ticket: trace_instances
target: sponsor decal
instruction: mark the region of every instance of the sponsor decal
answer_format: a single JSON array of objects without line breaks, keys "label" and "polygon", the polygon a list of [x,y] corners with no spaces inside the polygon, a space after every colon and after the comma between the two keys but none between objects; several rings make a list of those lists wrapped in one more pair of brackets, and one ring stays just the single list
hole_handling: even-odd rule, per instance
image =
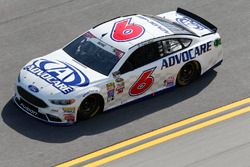
[{"label": "sponsor decal", "polygon": [[99,41],[96,43],[102,47],[105,47],[107,45],[103,43],[102,43]]},{"label": "sponsor decal", "polygon": [[75,111],[75,107],[64,107],[63,110],[65,113],[74,113]]},{"label": "sponsor decal", "polygon": [[165,81],[164,79],[164,86],[166,87],[170,87],[174,86],[175,78],[174,76],[172,76],[168,77]]},{"label": "sponsor decal", "polygon": [[114,99],[114,90],[111,90],[107,92],[107,97],[108,95],[107,99],[107,102],[113,101]]},{"label": "sponsor decal", "polygon": [[26,106],[22,103],[20,103],[20,106],[24,109],[31,114],[35,116],[37,116],[38,113],[35,111],[34,111]]},{"label": "sponsor decal", "polygon": [[148,18],[141,16],[137,16],[137,17],[146,21],[152,25],[156,27],[161,31],[167,34],[168,34],[172,33],[167,29],[162,26],[158,23]]},{"label": "sponsor decal", "polygon": [[47,82],[60,91],[65,94],[67,94],[73,91],[73,86],[76,86],[81,87],[86,86],[89,84],[89,80],[86,75],[77,68],[65,62],[62,62],[58,60],[52,60],[41,59],[34,61],[31,65],[25,66],[23,69],[37,76]]},{"label": "sponsor decal", "polygon": [[29,85],[28,88],[29,90],[36,93],[40,91],[39,90],[36,86],[32,85]]},{"label": "sponsor decal", "polygon": [[120,59],[121,59],[124,54],[124,52],[118,49],[115,49],[114,51],[116,56]]},{"label": "sponsor decal", "polygon": [[83,33],[83,36],[88,39],[89,38],[96,38],[93,34],[88,31],[88,33],[87,31],[84,35]]},{"label": "sponsor decal", "polygon": [[214,46],[217,47],[220,45],[221,45],[221,39],[219,38],[214,41]]},{"label": "sponsor decal", "polygon": [[181,24],[190,28],[196,29],[198,30],[202,30],[206,29],[206,27],[198,22],[188,17],[182,16],[184,17],[178,18],[176,18],[176,21]]},{"label": "sponsor decal", "polygon": [[111,35],[111,39],[117,42],[125,42],[130,41],[136,39],[140,37],[144,34],[145,30],[146,29],[142,26],[134,23],[131,23],[132,18],[129,18],[122,20],[115,23],[112,29]]},{"label": "sponsor decal", "polygon": [[52,112],[58,112],[60,110],[54,109],[49,110]]},{"label": "sponsor decal", "polygon": [[125,84],[124,79],[120,78],[118,78],[114,81],[116,81],[116,93],[119,94],[123,93],[124,87],[125,89]]},{"label": "sponsor decal", "polygon": [[64,119],[69,122],[74,122],[75,121],[75,117],[74,114],[64,114]]},{"label": "sponsor decal", "polygon": [[183,63],[181,62],[186,62],[190,60],[194,59],[199,56],[211,50],[212,45],[212,41],[210,41],[206,43],[191,49],[185,51],[171,56],[167,56],[167,57],[163,59],[162,63],[161,70],[175,65],[178,64]]},{"label": "sponsor decal", "polygon": [[107,102],[109,102],[113,100],[114,100],[115,88],[115,83],[113,82],[111,83],[106,84],[107,92]]},{"label": "sponsor decal", "polygon": [[107,91],[112,90],[116,89],[115,88],[115,83],[113,82],[111,83],[106,84]]}]

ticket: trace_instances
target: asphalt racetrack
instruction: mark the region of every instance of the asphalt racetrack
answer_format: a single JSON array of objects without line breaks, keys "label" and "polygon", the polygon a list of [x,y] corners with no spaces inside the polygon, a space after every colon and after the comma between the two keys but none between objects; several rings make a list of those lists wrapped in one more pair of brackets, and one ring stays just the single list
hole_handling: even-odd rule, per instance
[{"label": "asphalt racetrack", "polygon": [[[0,0],[0,109],[1,113],[0,122],[0,166],[7,167],[52,166],[139,135],[225,105],[246,98],[250,96],[250,58],[249,54],[250,30],[250,0],[202,0],[198,1],[192,0],[187,1],[183,0],[170,1],[164,0],[135,0],[131,1],[113,0],[63,0],[59,1],[43,0]],[[176,10],[177,6],[191,11],[207,19],[217,26],[222,39],[224,54],[224,61],[222,65],[202,77],[189,86],[176,89],[167,93],[99,115],[95,118],[69,127],[56,127],[45,124],[30,117],[17,108],[11,100],[16,78],[21,67],[33,58],[47,54],[61,47],[78,35],[101,22],[117,16],[134,13],[151,14],[155,15],[169,11]],[[161,147],[157,146],[140,155],[130,155],[126,161],[113,162],[109,165],[118,166],[131,166],[140,165],[151,166],[156,163],[160,166],[164,166],[164,160],[169,160],[170,166],[222,166],[228,162],[229,166],[249,166],[250,144],[250,113],[223,122],[218,125],[214,125],[197,132],[171,140],[168,144]],[[200,155],[200,148],[208,150],[209,154]],[[161,151],[155,162],[150,159],[151,155],[157,155]],[[235,140],[228,141],[230,137]],[[212,141],[205,144],[204,141]]]}]

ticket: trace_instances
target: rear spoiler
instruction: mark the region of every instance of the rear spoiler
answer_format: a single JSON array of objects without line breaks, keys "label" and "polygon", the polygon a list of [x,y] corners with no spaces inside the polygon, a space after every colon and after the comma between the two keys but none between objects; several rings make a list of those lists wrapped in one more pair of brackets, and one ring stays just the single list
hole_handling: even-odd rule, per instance
[{"label": "rear spoiler", "polygon": [[190,12],[181,8],[177,8],[177,11],[176,12],[183,15],[187,16],[199,22],[205,26],[210,29],[215,33],[217,32],[217,27],[216,27],[211,23],[204,19],[199,16],[197,16],[197,15]]}]

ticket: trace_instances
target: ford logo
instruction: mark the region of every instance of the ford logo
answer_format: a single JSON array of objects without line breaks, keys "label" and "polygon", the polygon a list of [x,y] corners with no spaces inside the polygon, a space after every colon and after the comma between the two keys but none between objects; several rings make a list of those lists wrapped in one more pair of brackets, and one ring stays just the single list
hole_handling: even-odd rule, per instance
[{"label": "ford logo", "polygon": [[36,93],[40,91],[39,90],[36,86],[32,85],[29,85],[28,88],[29,90]]}]

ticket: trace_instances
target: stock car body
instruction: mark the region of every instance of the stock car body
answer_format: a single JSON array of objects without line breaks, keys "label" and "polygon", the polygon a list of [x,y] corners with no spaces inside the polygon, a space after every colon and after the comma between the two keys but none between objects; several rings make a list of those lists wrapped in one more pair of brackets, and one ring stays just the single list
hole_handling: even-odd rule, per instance
[{"label": "stock car body", "polygon": [[198,16],[179,7],[176,11],[169,12],[154,16],[137,14],[119,17],[113,19],[97,25],[78,37],[61,49],[42,57],[32,60],[22,68],[16,82],[16,88],[14,100],[21,109],[30,115],[46,122],[58,124],[71,124],[79,120],[91,118],[100,111],[105,111],[121,105],[172,87],[176,85],[186,86],[196,78],[215,66],[220,65],[223,59],[220,37],[215,26]]}]

